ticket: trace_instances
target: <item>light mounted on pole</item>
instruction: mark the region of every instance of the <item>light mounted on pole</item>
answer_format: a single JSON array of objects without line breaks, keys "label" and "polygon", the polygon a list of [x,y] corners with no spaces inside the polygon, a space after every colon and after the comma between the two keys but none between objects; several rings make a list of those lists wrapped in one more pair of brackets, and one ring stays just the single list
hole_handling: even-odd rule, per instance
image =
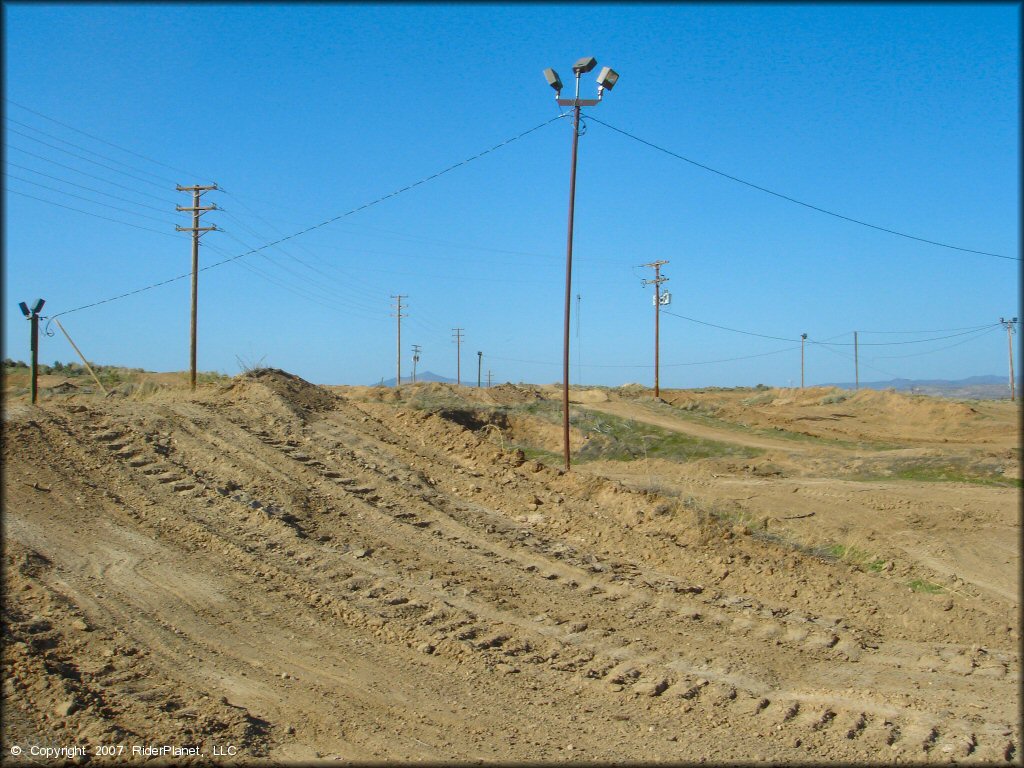
[{"label": "light mounted on pole", "polygon": [[31,308],[24,302],[19,302],[19,307],[25,317],[30,321],[31,380],[31,403],[36,404],[38,395],[38,345],[40,313],[45,303],[45,299],[39,298],[33,304]]},{"label": "light mounted on pole", "polygon": [[565,469],[570,470],[569,419],[568,388],[569,378],[569,342],[573,233],[576,171],[580,122],[580,108],[584,106],[595,106],[600,102],[605,89],[611,90],[617,82],[619,75],[608,67],[602,69],[598,78],[597,99],[579,99],[581,74],[592,71],[597,65],[595,57],[584,57],[577,60],[572,68],[575,76],[575,97],[571,99],[560,99],[562,82],[553,68],[544,69],[543,74],[548,83],[556,92],[557,105],[573,108],[573,130],[569,197],[564,319],[563,338],[563,395],[562,399],[563,421],[563,442]]}]

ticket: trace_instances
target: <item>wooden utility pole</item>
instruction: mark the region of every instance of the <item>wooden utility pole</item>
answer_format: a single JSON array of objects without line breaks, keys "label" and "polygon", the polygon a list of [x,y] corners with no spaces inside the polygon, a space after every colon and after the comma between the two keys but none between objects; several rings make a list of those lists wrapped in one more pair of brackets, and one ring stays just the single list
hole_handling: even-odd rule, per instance
[{"label": "wooden utility pole", "polygon": [[460,367],[461,353],[461,346],[463,335],[463,328],[453,328],[453,335],[457,348],[457,385],[461,385],[461,371]]},{"label": "wooden utility pole", "polygon": [[177,185],[176,190],[180,192],[191,192],[193,196],[193,207],[176,206],[176,211],[191,211],[193,215],[193,223],[191,227],[176,226],[176,231],[192,231],[192,272],[191,295],[190,352],[190,391],[196,390],[197,363],[197,300],[199,239],[204,232],[217,230],[216,225],[205,227],[199,227],[199,218],[204,212],[217,209],[216,204],[204,207],[199,206],[201,196],[204,192],[218,189],[217,184],[204,186],[196,185],[189,187]]},{"label": "wooden utility pole", "polygon": [[655,306],[655,345],[654,349],[655,353],[654,384],[654,394],[655,398],[660,397],[659,352],[660,343],[659,340],[659,327],[661,299],[660,285],[670,279],[660,275],[660,270],[661,266],[670,262],[663,260],[652,262],[642,266],[654,268],[656,277],[652,280],[642,280],[644,286],[654,284],[655,286],[654,302]]},{"label": "wooden utility pole", "polygon": [[481,386],[481,379],[482,357],[482,351],[478,351],[478,381],[477,385],[479,389]]},{"label": "wooden utility pole", "polygon": [[581,314],[580,306],[581,296],[578,292],[576,295],[576,337],[577,359],[577,386],[581,386],[581,372],[582,364],[581,359],[582,355],[581,348],[580,332]]},{"label": "wooden utility pole", "polygon": [[422,348],[418,345],[414,344],[412,345],[413,355],[413,369],[412,380],[414,384],[416,381],[416,366],[420,358],[419,354]]},{"label": "wooden utility pole", "polygon": [[855,363],[855,390],[859,390],[859,367],[858,344],[858,335],[857,330],[853,332],[854,341]]},{"label": "wooden utility pole", "polygon": [[1011,401],[1015,401],[1015,384],[1013,358],[1012,336],[1015,331],[1015,326],[1019,319],[1015,318],[1008,320],[1000,317],[1000,322],[1006,327],[1008,336],[1009,372],[1009,381],[1011,393]]},{"label": "wooden utility pole", "polygon": [[801,384],[800,386],[802,390],[804,387],[804,348],[807,337],[807,333],[801,333]]},{"label": "wooden utility pole", "polygon": [[487,375],[487,386],[489,389],[492,385],[492,372],[489,368]]},{"label": "wooden utility pole", "polygon": [[397,319],[397,329],[396,364],[397,368],[396,375],[396,388],[400,386],[401,380],[401,318],[408,316],[402,314],[402,298],[408,298],[408,295],[392,295],[391,298],[396,300],[395,311],[395,316]]}]

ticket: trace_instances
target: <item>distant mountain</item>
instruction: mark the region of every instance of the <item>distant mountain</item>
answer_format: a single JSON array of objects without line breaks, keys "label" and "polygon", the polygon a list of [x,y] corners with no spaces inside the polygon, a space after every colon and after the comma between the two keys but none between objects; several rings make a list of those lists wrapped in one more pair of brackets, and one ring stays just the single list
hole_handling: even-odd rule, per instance
[{"label": "distant mountain", "polygon": [[[441,376],[432,372],[427,371],[425,372],[417,372],[416,379],[417,383],[422,382],[434,382],[455,384],[456,380]],[[389,379],[372,383],[371,386],[376,385],[382,385],[388,387],[394,387],[396,382],[395,376]],[[412,383],[412,379],[411,374],[407,376],[403,372],[402,385]],[[464,379],[463,383],[467,383]]]},{"label": "distant mountain", "polygon": [[[968,377],[958,380],[915,380],[899,378],[886,381],[860,382],[860,388],[879,390],[893,389],[897,391],[958,398],[963,399],[1000,399],[1010,397],[1008,376],[988,375]],[[855,382],[825,383],[821,386],[832,386],[845,389],[855,389]],[[1021,380],[1017,379],[1016,386],[1018,393],[1021,389]]]}]

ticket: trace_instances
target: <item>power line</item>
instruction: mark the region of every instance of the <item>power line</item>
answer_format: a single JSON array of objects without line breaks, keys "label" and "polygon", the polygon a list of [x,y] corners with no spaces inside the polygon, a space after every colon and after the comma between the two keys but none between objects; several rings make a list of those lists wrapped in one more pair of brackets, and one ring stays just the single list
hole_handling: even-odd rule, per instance
[{"label": "power line", "polygon": [[670,156],[725,178],[815,211],[856,224],[901,237],[941,247],[964,252],[1010,260],[1020,261],[1020,257],[1015,257],[961,247],[912,235],[846,216],[794,198],[731,175],[676,153],[609,124],[590,115],[589,119],[629,138]]},{"label": "power line", "polygon": [[[133,165],[94,151],[57,136],[48,133],[9,117],[5,115],[4,120],[24,127],[34,132],[114,163],[150,176],[155,179],[159,179],[164,183],[160,186],[175,182],[167,177],[163,177]],[[9,131],[54,148],[59,149],[31,135],[9,127]]]},{"label": "power line", "polygon": [[6,145],[7,148],[16,150],[33,157],[77,173],[132,192],[159,200],[169,205],[168,198],[163,198],[157,195],[120,184],[65,164],[12,145]]},{"label": "power line", "polygon": [[[198,271],[205,271],[242,258],[295,238],[371,207],[415,188],[462,166],[481,158],[558,120],[562,116],[558,116],[522,132],[466,159],[453,164],[433,174],[320,223],[237,255],[203,267]],[[52,315],[53,317],[83,310],[121,299],[188,277],[189,273],[177,276],[112,297],[84,305]]]},{"label": "power line", "polygon": [[9,179],[13,179],[49,190],[57,193],[75,198],[86,202],[104,206],[106,208],[124,212],[130,215],[148,219],[173,226],[173,223],[163,220],[151,215],[140,213],[108,204],[50,186],[9,174],[7,174]]},{"label": "power line", "polygon": [[731,328],[684,316],[678,314],[667,310],[662,310],[667,314],[692,322],[740,334],[775,340],[791,342],[800,340],[789,338],[773,336]]},{"label": "power line", "polygon": [[179,173],[183,173],[191,177],[197,177],[202,178],[203,174],[197,174],[172,166],[116,144],[105,139],[95,136],[28,107],[25,106],[5,97],[5,101],[19,108],[95,140],[135,156]]},{"label": "power line", "polygon": [[[714,360],[661,364],[665,367],[680,367],[737,361],[756,358],[794,351],[800,347],[789,347],[764,353]],[[640,368],[649,369],[655,367],[650,364],[593,364],[589,363],[581,366],[588,368],[596,368],[631,369]],[[525,360],[488,355],[489,359],[510,362],[551,366],[559,366],[562,364],[547,361]]]},{"label": "power line", "polygon": [[[55,176],[41,172],[31,168],[7,161],[7,165],[16,168],[30,172],[71,186],[105,195],[106,197],[124,202],[141,207],[160,212],[165,213],[167,209],[143,203],[138,202],[111,194],[106,191],[83,185]],[[20,178],[15,176],[8,174],[9,178]],[[31,183],[36,183],[23,179],[19,179]]]},{"label": "power line", "polygon": [[[800,342],[800,339],[773,336],[727,327],[685,316],[666,310],[661,310],[667,314],[695,323],[745,335],[782,341]],[[890,342],[861,342],[859,346],[888,346],[923,343],[951,338],[969,333],[985,328],[991,328],[995,324],[986,324],[972,327],[961,333],[956,333],[946,336],[924,339]],[[852,342],[833,342],[808,340],[808,343],[819,345],[838,346],[853,346]],[[870,332],[874,333],[884,333],[882,332]]]},{"label": "power line", "polygon": [[[939,337],[903,341],[889,342],[861,342],[858,346],[895,346],[924,343],[948,339],[966,335],[982,329],[987,329],[993,327],[999,323],[978,326],[970,330]],[[850,342],[834,342],[826,345],[831,346],[855,346]],[[821,345],[827,343],[823,342],[810,342]]]},{"label": "power line", "polygon": [[[318,290],[327,292],[323,289],[324,281],[315,279],[307,275],[298,272],[275,260],[264,252],[260,252],[259,255],[273,265],[302,281],[308,283]],[[337,280],[332,276],[308,264],[277,245],[276,250],[311,270],[331,280]],[[247,249],[251,249],[253,246],[228,230],[220,230],[229,237]],[[262,238],[229,213],[218,207],[218,213],[224,213],[251,232],[258,238]],[[370,312],[375,312],[376,308],[366,304],[360,304],[353,300],[349,300],[353,305]]]},{"label": "power line", "polygon": [[970,337],[957,342],[953,344],[929,350],[901,355],[877,355],[874,359],[885,359],[902,358],[926,355],[928,354],[953,348],[969,342],[986,335],[995,330],[995,326],[990,326]]},{"label": "power line", "polygon": [[165,185],[118,169],[71,151],[34,137],[12,128],[8,128],[8,131],[22,136],[56,150],[101,167],[108,170],[157,187],[163,189]]},{"label": "power line", "polygon": [[104,216],[34,196],[5,187],[5,191],[42,202],[51,205],[109,221],[155,233],[168,236],[175,237],[172,233],[159,230]]},{"label": "power line", "polygon": [[[282,281],[251,264],[242,261],[238,261],[233,264],[244,269],[266,281],[278,286],[284,290],[297,296],[308,302],[314,303],[329,310],[350,316],[354,315],[366,319],[376,319],[360,313],[352,311],[350,307],[326,302],[321,297],[308,292],[304,289]],[[210,250],[224,254],[229,254],[226,250],[209,243],[205,247]]]}]

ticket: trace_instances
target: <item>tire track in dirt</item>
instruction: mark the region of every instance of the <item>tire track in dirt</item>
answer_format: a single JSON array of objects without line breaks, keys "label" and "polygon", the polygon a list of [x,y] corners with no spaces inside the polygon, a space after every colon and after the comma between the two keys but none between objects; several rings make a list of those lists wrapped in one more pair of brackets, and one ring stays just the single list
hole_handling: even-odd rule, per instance
[{"label": "tire track in dirt", "polygon": [[[380,643],[379,655],[423,659],[473,679],[515,680],[515,689],[541,688],[561,696],[582,688],[598,707],[625,706],[633,718],[651,710],[664,722],[678,721],[680,711],[694,723],[730,722],[757,742],[767,730],[853,758],[870,742],[905,743],[914,755],[962,728],[959,720],[942,716],[925,700],[906,706],[861,691],[857,696],[811,693],[787,683],[792,669],[821,668],[809,691],[830,690],[829,669],[872,656],[862,634],[772,609],[760,602],[615,560],[516,520],[510,510],[530,508],[539,493],[553,506],[584,507],[595,501],[551,503],[557,476],[510,460],[472,435],[430,416],[425,444],[394,429],[400,420],[346,405],[306,423],[298,419],[285,430],[254,413],[218,414],[216,408],[193,405],[161,409],[170,431],[144,429],[117,414],[72,414],[43,428],[71,439],[59,449],[69,466],[87,466],[106,475],[105,514],[189,555],[199,573],[226,569],[228,608],[193,586],[167,588],[150,604],[127,592],[132,580],[153,586],[181,571],[140,568],[141,559],[110,563],[98,576],[118,586],[123,609],[109,615],[110,622],[127,621],[133,610],[157,616],[160,604],[178,603],[173,624],[136,630],[167,667],[196,667],[187,654],[214,655],[209,672],[236,670],[216,685],[260,705],[260,717],[296,718],[302,711],[317,742],[351,755],[388,754],[383,737],[328,738],[330,714],[309,709],[310,691],[329,700],[353,680],[326,661],[339,649],[338,632]],[[230,650],[218,646],[204,624],[214,620],[233,640]],[[771,658],[745,659],[768,638],[774,643]],[[279,643],[296,624],[307,635],[303,644]],[[284,679],[258,673],[256,661],[286,670]],[[384,696],[368,696],[362,713],[368,721]],[[274,622],[270,605],[288,606],[289,622]],[[51,532],[30,533],[27,523],[17,530],[22,538],[45,541]],[[990,746],[984,731],[968,754]],[[289,693],[290,680],[301,681],[303,690]],[[87,566],[68,560],[70,573]]]}]

